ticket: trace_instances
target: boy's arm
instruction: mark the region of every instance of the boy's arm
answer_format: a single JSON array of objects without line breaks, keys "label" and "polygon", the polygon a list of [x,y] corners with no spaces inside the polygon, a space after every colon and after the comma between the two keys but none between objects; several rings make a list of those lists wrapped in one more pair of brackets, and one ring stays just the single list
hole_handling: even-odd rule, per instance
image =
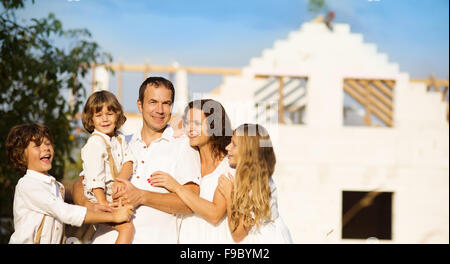
[{"label": "boy's arm", "polygon": [[97,212],[90,209],[87,209],[84,219],[83,223],[120,223],[130,221],[132,216],[134,212],[132,206],[128,205],[126,206],[121,206],[117,209],[112,212],[113,213],[101,212]]},{"label": "boy's arm", "polygon": [[40,185],[38,185],[30,181],[28,182],[24,182],[16,188],[16,195],[26,207],[33,211],[52,217],[66,224],[69,224],[75,226],[81,226],[86,216],[87,208],[82,206],[74,205],[66,203],[47,189]]},{"label": "boy's arm", "polygon": [[104,189],[100,188],[96,188],[92,190],[92,191],[98,203],[104,205],[108,205],[108,201],[107,201]]},{"label": "boy's arm", "polygon": [[124,179],[128,180],[131,176],[133,172],[133,161],[128,161],[123,164],[122,168],[119,173],[118,178]]},{"label": "boy's arm", "polygon": [[118,176],[119,178],[129,180],[136,166],[136,160],[131,150],[128,145],[124,136],[121,136],[122,142],[121,140],[122,146],[121,144],[123,151],[123,164]]},{"label": "boy's arm", "polygon": [[[126,161],[124,165],[123,163],[122,169],[121,169],[117,178],[128,180],[131,176],[133,172],[133,161]],[[116,180],[115,180],[112,186],[112,191],[113,195],[118,192],[122,190],[123,190],[124,187],[123,184],[122,184]]]}]

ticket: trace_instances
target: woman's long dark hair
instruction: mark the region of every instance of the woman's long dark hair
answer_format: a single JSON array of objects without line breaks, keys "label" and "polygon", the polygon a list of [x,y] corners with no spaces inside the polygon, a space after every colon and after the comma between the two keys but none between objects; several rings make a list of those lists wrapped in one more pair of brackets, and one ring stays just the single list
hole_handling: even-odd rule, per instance
[{"label": "woman's long dark hair", "polygon": [[231,123],[227,115],[223,106],[218,102],[214,100],[210,99],[204,99],[200,100],[195,100],[190,102],[186,107],[184,111],[184,115],[183,120],[185,124],[189,110],[194,108],[202,111],[206,117],[206,121],[209,125],[207,129],[207,135],[210,136],[210,141],[212,145],[212,151],[215,159],[219,159],[223,158],[227,154],[226,147],[231,141],[233,131],[231,127]]}]

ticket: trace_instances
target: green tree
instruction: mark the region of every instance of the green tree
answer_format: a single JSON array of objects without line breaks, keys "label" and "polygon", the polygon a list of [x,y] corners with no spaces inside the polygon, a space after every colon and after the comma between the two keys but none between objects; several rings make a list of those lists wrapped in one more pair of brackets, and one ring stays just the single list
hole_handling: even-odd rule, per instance
[{"label": "green tree", "polygon": [[[89,70],[90,63],[101,64],[112,62],[112,58],[109,54],[102,51],[87,29],[64,30],[61,22],[51,13],[44,18],[18,22],[15,13],[18,9],[23,8],[25,0],[1,0],[0,11],[0,157],[0,218],[12,217],[12,209],[14,188],[18,180],[22,176],[13,171],[6,162],[5,140],[11,127],[17,124],[28,122],[38,122],[46,124],[53,134],[55,154],[51,174],[58,179],[63,179],[66,162],[73,163],[74,161],[70,154],[76,143],[72,134],[73,130],[77,125],[75,117],[76,113],[80,112],[86,94],[86,90],[82,82]],[[0,225],[0,243],[8,242],[11,231]],[[73,104],[69,104],[64,96],[71,89],[74,96]],[[56,42],[65,44],[56,45]]]},{"label": "green tree", "polygon": [[328,12],[328,8],[325,0],[309,0],[308,5],[308,10],[313,13],[319,13],[323,12],[326,13]]}]

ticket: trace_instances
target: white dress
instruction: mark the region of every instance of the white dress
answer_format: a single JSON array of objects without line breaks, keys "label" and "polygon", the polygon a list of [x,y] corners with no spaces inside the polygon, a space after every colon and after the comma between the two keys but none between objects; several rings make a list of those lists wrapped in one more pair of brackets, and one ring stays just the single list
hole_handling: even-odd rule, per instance
[{"label": "white dress", "polygon": [[[234,243],[228,228],[227,216],[225,211],[224,217],[220,220],[218,224],[214,225],[210,223],[200,216],[196,214],[189,216],[184,216],[182,219],[179,234],[179,243],[184,244],[223,244]],[[234,174],[234,170],[229,167],[228,159],[226,156],[216,169],[208,175],[203,176],[200,182],[200,197],[204,199],[212,202],[218,183],[219,177],[223,174],[231,173]]]},{"label": "white dress", "polygon": [[271,191],[271,216],[272,222],[267,222],[262,225],[258,228],[255,226],[250,230],[248,234],[240,243],[245,244],[293,244],[292,239],[289,231],[287,227],[279,214],[278,210],[277,197],[277,191],[276,186],[272,178],[269,179],[269,184]]}]

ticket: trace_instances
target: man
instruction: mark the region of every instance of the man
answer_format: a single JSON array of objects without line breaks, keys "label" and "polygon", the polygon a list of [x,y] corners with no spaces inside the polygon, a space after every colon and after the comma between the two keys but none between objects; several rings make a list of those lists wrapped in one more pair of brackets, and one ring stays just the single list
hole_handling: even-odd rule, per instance
[{"label": "man", "polygon": [[[178,238],[177,229],[177,219],[176,214],[192,214],[191,209],[185,205],[179,197],[163,188],[153,187],[148,181],[152,173],[159,171],[164,171],[174,176],[179,183],[186,186],[198,194],[199,193],[200,163],[198,152],[190,148],[187,137],[173,138],[174,130],[167,124],[170,120],[175,91],[171,82],[161,77],[149,77],[142,84],[139,90],[138,108],[143,118],[143,127],[132,135],[129,145],[137,162],[134,166],[134,172],[130,181],[118,179],[126,188],[114,195],[114,199],[119,199],[123,202],[132,204],[136,211],[133,221],[135,232],[133,243],[176,243]],[[94,237],[94,243],[113,243],[118,233],[101,224]],[[81,176],[74,186],[73,197],[75,203],[86,206],[90,203],[84,196]]]}]

